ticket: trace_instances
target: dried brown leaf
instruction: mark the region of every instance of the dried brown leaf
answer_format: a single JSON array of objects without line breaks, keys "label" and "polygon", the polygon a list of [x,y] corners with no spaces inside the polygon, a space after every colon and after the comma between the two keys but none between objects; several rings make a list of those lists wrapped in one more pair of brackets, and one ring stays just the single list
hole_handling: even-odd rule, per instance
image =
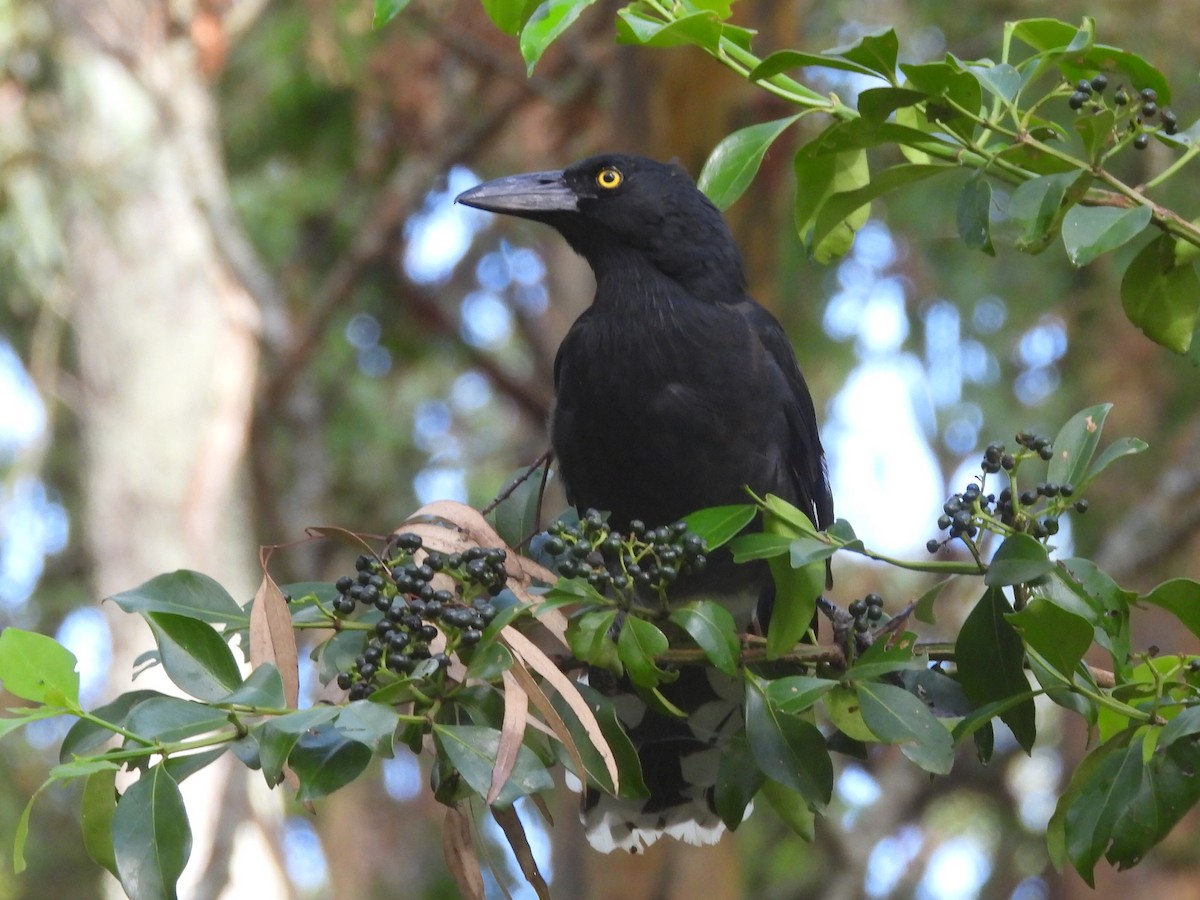
[{"label": "dried brown leaf", "polygon": [[263,561],[263,577],[252,604],[249,623],[249,654],[252,667],[257,668],[265,663],[272,663],[279,672],[283,683],[286,705],[290,708],[296,708],[298,696],[298,650],[290,613],[283,593],[267,571],[265,557]]},{"label": "dried brown leaf", "polygon": [[[509,625],[500,631],[500,638],[519,659],[549,683],[568,705],[578,718],[590,741],[602,758],[613,785],[614,794],[619,790],[619,775],[616,760],[591,709],[570,678],[560,671],[553,661],[526,637]],[[579,772],[581,776],[584,770],[580,761]]]},{"label": "dried brown leaf", "polygon": [[520,819],[514,806],[503,810],[491,809],[493,817],[504,833],[526,880],[535,891],[540,900],[550,900],[550,893],[548,885],[539,870]]},{"label": "dried brown leaf", "polygon": [[442,829],[443,854],[449,871],[454,879],[461,896],[467,900],[485,900],[485,890],[481,869],[471,837],[471,819],[458,804],[448,806]]},{"label": "dried brown leaf", "polygon": [[555,708],[549,698],[518,658],[506,673],[511,675],[523,688],[528,698],[542,715],[553,736],[561,742],[571,757],[576,772],[582,781],[586,773],[580,751],[564,720]]},{"label": "dried brown leaf", "polygon": [[509,778],[515,765],[524,737],[529,704],[529,696],[509,670],[502,673],[504,688],[504,712],[496,759],[493,767],[490,787],[485,802],[489,805],[494,803]]}]

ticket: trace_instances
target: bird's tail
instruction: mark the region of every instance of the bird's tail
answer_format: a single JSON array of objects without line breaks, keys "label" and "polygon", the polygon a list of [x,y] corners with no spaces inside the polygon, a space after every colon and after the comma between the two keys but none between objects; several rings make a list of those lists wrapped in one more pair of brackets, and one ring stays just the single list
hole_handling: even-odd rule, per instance
[{"label": "bird's tail", "polygon": [[610,697],[623,726],[637,750],[649,796],[636,799],[607,796],[589,788],[584,794],[581,811],[586,837],[595,849],[607,853],[619,848],[637,854],[664,835],[694,845],[716,844],[726,829],[715,808],[714,795],[721,756],[730,738],[743,726],[741,682],[712,669],[685,666],[676,682],[659,686],[669,701],[687,713],[686,718],[670,716],[649,708],[624,681],[592,672],[591,685]]}]

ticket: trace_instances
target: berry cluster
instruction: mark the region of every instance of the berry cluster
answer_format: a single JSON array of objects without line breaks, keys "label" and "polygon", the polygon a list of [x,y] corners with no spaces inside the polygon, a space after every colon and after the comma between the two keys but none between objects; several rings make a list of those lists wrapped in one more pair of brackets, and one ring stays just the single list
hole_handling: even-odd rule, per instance
[{"label": "berry cluster", "polygon": [[705,568],[707,547],[703,539],[688,530],[686,523],[678,522],[668,526],[649,528],[641,521],[633,519],[626,534],[611,530],[598,511],[589,510],[575,525],[558,522],[551,525],[542,548],[554,558],[553,567],[564,578],[583,578],[603,596],[611,589],[619,600],[629,601],[639,592],[651,591],[662,599],[667,588],[682,575],[700,572]]},{"label": "berry cluster", "polygon": [[[341,576],[335,583],[338,594],[332,603],[334,615],[344,618],[353,615],[359,607],[374,611],[378,618],[364,648],[349,670],[338,674],[337,683],[354,700],[363,699],[383,683],[385,672],[397,677],[411,675],[426,659],[432,662],[428,669],[435,673],[448,668],[453,653],[472,648],[483,639],[483,630],[498,612],[490,599],[503,591],[507,578],[505,549],[476,547],[448,555],[429,550],[420,561],[415,555],[423,548],[421,536],[406,532],[395,537],[391,558],[384,560],[365,554],[356,558],[356,576]],[[435,653],[431,647],[441,634],[445,648]],[[434,578],[442,573],[445,587],[434,587]]]},{"label": "berry cluster", "polygon": [[971,543],[982,530],[1005,534],[1022,531],[1041,541],[1059,532],[1059,516],[1070,508],[1081,514],[1088,510],[1087,499],[1070,500],[1076,491],[1072,483],[1039,482],[1031,489],[1017,491],[1015,476],[1022,462],[1036,458],[1046,462],[1053,457],[1052,441],[1047,436],[1020,431],[1015,438],[1021,449],[1010,453],[1003,443],[993,442],[986,449],[980,466],[985,476],[1005,472],[1010,484],[997,494],[984,492],[983,482],[971,482],[959,493],[953,494],[945,503],[937,524],[939,529],[949,533],[946,539],[930,539],[925,546],[930,553],[936,553],[951,539],[960,538]]},{"label": "berry cluster", "polygon": [[[1142,150],[1148,146],[1150,137],[1149,129],[1154,129],[1156,118],[1164,134],[1173,135],[1178,132],[1178,118],[1170,109],[1159,109],[1157,92],[1152,88],[1146,88],[1131,97],[1124,86],[1118,86],[1112,97],[1112,104],[1118,112],[1128,115],[1128,130],[1134,134],[1133,145],[1135,149]],[[1090,79],[1080,79],[1068,99],[1068,107],[1079,112],[1086,107],[1089,112],[1098,112],[1105,108],[1102,96],[1108,85],[1108,78],[1103,74],[1099,74]]]},{"label": "berry cluster", "polygon": [[848,611],[853,618],[855,631],[861,634],[871,629],[873,623],[878,623],[883,617],[883,599],[878,593],[870,593],[860,599],[856,599],[849,604]]}]

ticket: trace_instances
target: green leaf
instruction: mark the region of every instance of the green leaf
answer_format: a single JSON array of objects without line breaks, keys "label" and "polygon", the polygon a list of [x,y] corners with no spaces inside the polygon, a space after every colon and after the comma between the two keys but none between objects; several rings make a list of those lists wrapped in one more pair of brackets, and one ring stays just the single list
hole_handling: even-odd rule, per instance
[{"label": "green leaf", "polygon": [[826,263],[848,251],[856,230],[865,223],[869,214],[869,208],[860,207],[830,230],[823,241],[813,241],[813,234],[818,215],[827,201],[835,194],[849,192],[870,183],[870,172],[865,149],[857,148],[842,152],[830,153],[822,147],[819,138],[799,150],[794,159],[797,190],[793,213],[797,232],[817,262]]},{"label": "green leaf", "polygon": [[905,186],[947,171],[949,167],[940,164],[928,165],[905,163],[884,170],[857,189],[835,193],[825,202],[816,219],[811,238],[812,244],[819,247],[835,228],[846,221],[854,222],[855,230],[863,224],[869,214],[870,203],[878,197],[895,191]]},{"label": "green leaf", "polygon": [[611,636],[617,613],[614,609],[587,612],[581,616],[568,620],[567,640],[573,655],[581,661],[604,668],[617,674],[622,674],[623,670],[617,647]]},{"label": "green leaf", "polygon": [[223,756],[225,752],[231,749],[230,745],[223,745],[204,751],[172,756],[164,760],[162,764],[177,784],[182,783],[187,777],[203,769]]},{"label": "green leaf", "polygon": [[275,709],[283,708],[287,705],[281,676],[277,668],[271,663],[264,663],[250,673],[246,680],[225,697],[217,702],[223,705],[232,705],[236,704],[245,706]]},{"label": "green leaf", "polygon": [[761,793],[772,809],[792,832],[807,842],[812,842],[815,838],[815,827],[816,815],[801,794],[773,779],[766,779],[762,784]]},{"label": "green leaf", "polygon": [[1111,402],[1092,406],[1076,413],[1060,430],[1053,442],[1054,454],[1049,463],[1047,471],[1047,479],[1058,484],[1070,483],[1078,486],[1085,481],[1089,465],[1099,443],[1104,422],[1112,406]]},{"label": "green leaf", "polygon": [[7,626],[0,634],[0,681],[7,692],[23,699],[52,706],[75,710],[79,709],[79,676],[75,669],[77,660],[72,653],[52,638],[37,633]]},{"label": "green leaf", "polygon": [[1127,746],[1114,740],[1103,745],[1085,759],[1085,764],[1093,755],[1098,759],[1093,766],[1080,766],[1072,780],[1072,788],[1079,778],[1079,791],[1066,811],[1064,826],[1066,854],[1079,874],[1090,886],[1094,886],[1094,867],[1107,847],[1119,817],[1130,805],[1140,790],[1143,774],[1142,738],[1136,736]]},{"label": "green leaf", "polygon": [[11,709],[7,711],[19,713],[17,717],[10,718],[6,717],[0,718],[0,740],[10,733],[34,721],[67,714],[61,707],[53,707],[40,706],[34,707]]},{"label": "green leaf", "polygon": [[230,725],[229,713],[225,710],[177,697],[159,696],[142,701],[130,711],[125,726],[128,730],[146,739],[172,742],[216,731]]},{"label": "green leaf", "polygon": [[1007,27],[1013,36],[1038,51],[1063,50],[1074,39],[1078,29],[1073,25],[1060,20],[1049,18],[1031,18],[1012,23]]},{"label": "green leaf", "polygon": [[797,569],[815,562],[822,562],[833,556],[839,548],[820,538],[802,535],[789,544],[789,562],[793,569]]},{"label": "green leaf", "polygon": [[113,850],[119,879],[130,900],[158,900],[176,897],[176,883],[191,853],[191,834],[185,807],[176,783],[160,764],[148,770],[126,791],[117,804],[112,821]]},{"label": "green leaf", "polygon": [[[913,106],[925,100],[929,95],[925,92],[904,88],[885,87],[881,88],[872,88],[859,93],[857,101],[858,109],[863,119],[871,123],[883,124],[894,111]],[[918,132],[915,136],[923,143],[928,140],[928,135]],[[923,162],[930,162],[927,157]]]},{"label": "green leaf", "polygon": [[985,586],[994,587],[1032,582],[1050,572],[1055,565],[1050,561],[1045,545],[1027,534],[1018,532],[1007,537],[996,551],[990,563],[984,578]]},{"label": "green leaf", "polygon": [[1036,735],[1035,712],[1029,683],[1024,673],[1024,646],[1018,634],[1005,617],[1013,610],[999,587],[990,587],[981,598],[963,624],[955,644],[955,653],[960,681],[967,696],[976,706],[1017,697],[1025,697],[1018,704],[1002,713],[1000,717],[1009,726],[1021,747],[1030,752]]},{"label": "green leaf", "polygon": [[740,653],[740,644],[736,626],[732,614],[724,607],[712,601],[702,600],[692,602],[671,612],[670,620],[685,630],[702,650],[713,666],[731,676],[736,675]]},{"label": "green leaf", "polygon": [[585,8],[591,5],[596,0],[545,0],[534,8],[521,30],[519,42],[522,54],[527,66],[527,74],[531,74],[539,60],[551,43],[573,24]]},{"label": "green leaf", "polygon": [[1023,84],[1023,77],[1017,69],[1005,62],[991,65],[968,65],[963,68],[976,78],[985,90],[1006,104],[1011,104],[1016,97]]},{"label": "green leaf", "polygon": [[923,670],[928,663],[924,656],[918,657],[915,652],[916,643],[914,634],[906,632],[892,641],[875,641],[866,651],[862,652],[847,671],[842,674],[841,681],[847,683],[857,680],[874,679],[889,673],[907,670]]},{"label": "green leaf", "polygon": [[655,665],[653,658],[669,649],[669,641],[659,628],[647,620],[628,614],[625,618],[617,643],[617,648],[620,659],[633,683],[641,687],[652,688],[665,678],[666,673]]},{"label": "green leaf", "polygon": [[772,53],[748,73],[747,79],[752,82],[760,82],[771,78],[786,71],[803,67],[813,67],[855,72],[864,75],[873,76],[878,74],[865,65],[826,53],[814,53],[787,49],[783,49]]},{"label": "green leaf", "polygon": [[142,614],[153,612],[163,612],[213,623],[226,623],[232,626],[248,627],[249,617],[224,588],[209,576],[189,570],[179,570],[172,573],[160,575],[131,590],[116,594],[108,598],[126,612]]},{"label": "green leaf", "polygon": [[1089,181],[1091,176],[1073,170],[1062,173],[1035,177],[1019,185],[1009,198],[1008,217],[1022,231],[1015,241],[1019,250],[1036,254],[1042,252],[1049,244],[1057,230],[1065,212],[1063,204],[1069,190],[1075,188],[1082,180]]},{"label": "green leaf", "polygon": [[888,743],[898,745],[904,756],[931,774],[949,774],[954,760],[953,742],[950,732],[929,710],[921,700],[903,688],[879,682],[864,682],[857,686],[858,702],[864,722],[877,737]]},{"label": "green leaf", "polygon": [[112,767],[93,773],[86,778],[81,801],[81,825],[84,848],[91,859],[114,875],[118,876],[114,851],[112,826],[117,800],[115,784],[116,768]]},{"label": "green leaf", "polygon": [[719,16],[711,11],[700,11],[677,16],[671,21],[665,22],[638,12],[632,4],[618,11],[617,30],[617,41],[621,43],[663,48],[692,44],[710,51],[716,51],[724,35],[738,42],[741,31],[741,41],[747,40],[751,32],[722,25]]},{"label": "green leaf", "polygon": [[329,794],[353,781],[364,771],[372,756],[371,749],[359,741],[346,738],[331,724],[327,723],[300,735],[288,757],[288,764],[298,777],[301,783],[296,795],[297,802],[305,803]]},{"label": "green leaf", "polygon": [[766,690],[771,704],[784,714],[795,715],[812,707],[821,697],[840,684],[837,681],[809,676],[789,676],[768,681]]},{"label": "green leaf", "polygon": [[[1079,115],[1073,121],[1074,128],[1081,137],[1088,159],[1096,166],[1101,165],[1105,155],[1113,145],[1116,117],[1112,110],[1104,109]],[[1075,263],[1080,266],[1085,263]]]},{"label": "green leaf", "polygon": [[146,612],[145,616],[155,637],[163,667],[169,678],[181,689],[197,699],[216,702],[227,696],[242,684],[239,667],[229,646],[211,626],[200,620],[176,614],[160,612]]},{"label": "green leaf", "polygon": [[372,27],[377,30],[389,22],[402,12],[412,0],[375,0]]},{"label": "green leaf", "polygon": [[[625,798],[645,798],[649,793],[644,783],[637,751],[619,722],[613,701],[587,685],[577,683],[576,688],[588,704],[599,723],[603,738],[616,760],[620,790],[618,795]],[[558,693],[553,693],[552,703],[563,719],[579,750],[589,777],[601,790],[611,794],[613,785],[605,763],[595,745],[595,737],[585,730],[577,715]],[[562,749],[560,757],[565,765],[569,755]],[[562,745],[556,744],[556,753]]]},{"label": "green leaf", "polygon": [[1129,455],[1133,455],[1144,451],[1148,448],[1148,444],[1140,439],[1131,437],[1122,437],[1109,444],[1096,459],[1088,473],[1086,480],[1090,481],[1117,459]]},{"label": "green leaf", "polygon": [[393,756],[392,744],[395,732],[399,722],[399,714],[393,707],[368,700],[359,700],[350,703],[340,711],[333,724],[334,728],[345,738],[356,741],[367,746],[373,754],[389,758]]},{"label": "green leaf", "polygon": [[[63,740],[59,754],[59,761],[68,762],[72,757],[86,754],[99,747],[113,736],[113,730],[80,718],[68,731]],[[118,696],[114,701],[91,710],[91,714],[96,718],[119,726],[125,724],[130,711],[138,704],[149,698],[167,696],[156,691],[146,690],[127,692]]]},{"label": "green leaf", "polygon": [[[959,108],[973,114],[980,113],[983,99],[982,88],[976,76],[949,62],[934,62],[921,64],[902,64],[900,68],[907,78],[906,85],[926,92],[933,96],[924,104],[925,117],[931,122],[936,122],[965,139],[972,140],[976,127],[974,121],[962,113]],[[939,102],[939,98],[945,98],[946,102]]]},{"label": "green leaf", "polygon": [[742,531],[757,516],[758,508],[753,504],[736,504],[709,508],[693,513],[685,518],[689,530],[705,540],[708,550],[712,551],[728,542]]},{"label": "green leaf", "polygon": [[739,731],[725,746],[720,756],[716,781],[713,790],[713,804],[722,821],[731,830],[735,830],[743,820],[748,806],[765,782],[765,776],[755,763],[744,731]]},{"label": "green leaf", "polygon": [[1154,341],[1180,354],[1188,352],[1200,315],[1200,278],[1193,263],[1177,265],[1175,243],[1170,235],[1163,234],[1146,245],[1131,262],[1122,280],[1121,289],[1122,304],[1128,319]]},{"label": "green leaf", "polygon": [[915,603],[914,616],[919,621],[929,625],[937,624],[933,613],[934,605],[943,590],[950,584],[953,579],[947,578],[935,584],[923,593]]},{"label": "green leaf", "polygon": [[735,562],[740,563],[756,560],[790,555],[793,538],[783,534],[752,533],[737,536],[729,545]]},{"label": "green leaf", "polygon": [[991,183],[981,172],[970,178],[965,184],[958,200],[956,221],[959,235],[964,244],[972,249],[980,250],[994,257],[995,253],[991,238],[990,216],[992,201],[992,190]]},{"label": "green leaf", "polygon": [[[824,562],[815,562],[794,569],[789,560],[773,557],[767,560],[776,589],[776,600],[772,613],[767,636],[767,659],[775,659],[791,650],[810,629],[815,612],[817,599],[825,586],[826,568]],[[802,536],[817,534],[811,522],[804,513],[777,497],[767,496],[763,517],[764,532],[784,536],[794,540]]]},{"label": "green leaf", "polygon": [[1006,617],[1022,636],[1027,645],[1037,652],[1069,685],[1073,683],[1075,670],[1092,643],[1094,628],[1088,621],[1043,597],[1034,597],[1022,610]]},{"label": "green leaf", "polygon": [[[540,501],[543,491],[542,473],[536,471],[531,474],[524,468],[506,478],[506,485],[516,485],[488,516],[503,541],[510,546],[517,547],[537,529],[540,510]],[[547,475],[547,485],[554,474],[552,469]]]},{"label": "green leaf", "polygon": [[833,780],[832,764],[822,734],[812,723],[801,717],[782,712],[770,699],[766,682],[751,673],[746,673],[745,712],[747,737],[753,757],[759,768],[769,777],[801,795],[811,807],[825,806],[831,798]]},{"label": "green leaf", "polygon": [[1096,44],[1064,55],[1055,61],[1066,82],[1073,82],[1090,77],[1097,72],[1103,72],[1111,76],[1115,74],[1122,75],[1136,91],[1151,87],[1157,92],[1159,105],[1164,108],[1171,103],[1172,93],[1169,82],[1164,75],[1141,56],[1119,48],[1101,44]]},{"label": "green leaf", "polygon": [[1136,600],[1136,594],[1122,589],[1090,560],[1079,558],[1068,558],[1057,562],[1054,579],[1040,589],[1057,604],[1091,622],[1096,628],[1096,641],[1111,653],[1114,669],[1120,682],[1124,676],[1120,673],[1128,672],[1131,641],[1129,629],[1131,604]]},{"label": "green leaf", "polygon": [[1200,637],[1200,582],[1185,578],[1174,578],[1160,584],[1142,598],[1143,602],[1158,606],[1173,614],[1194,636]]},{"label": "green leaf", "polygon": [[542,0],[482,0],[482,4],[486,12],[496,26],[504,33],[510,35],[517,35]]},{"label": "green leaf", "polygon": [[259,746],[259,759],[263,773],[268,785],[273,786],[280,782],[283,768],[290,754],[304,732],[329,722],[338,715],[339,708],[331,706],[318,706],[270,719],[252,728],[251,733]]},{"label": "green leaf", "polygon": [[[500,740],[500,731],[493,728],[474,726],[453,726],[437,724],[433,726],[434,738],[439,748],[456,770],[477,794],[487,797]],[[494,803],[498,808],[505,808],[521,797],[549,789],[554,786],[550,774],[528,747],[523,745],[518,750],[517,759],[508,780]]]},{"label": "green leaf", "polygon": [[1137,206],[1131,209],[1123,209],[1115,207],[1090,207],[1077,205],[1068,210],[1063,220],[1061,231],[1063,242],[1070,260],[1075,266],[1084,266],[1102,254],[1118,248],[1145,230],[1150,224],[1152,212],[1149,206]]},{"label": "green leaf", "polygon": [[1105,855],[1108,861],[1122,870],[1138,864],[1150,849],[1164,839],[1177,823],[1200,799],[1200,786],[1195,775],[1200,765],[1200,750],[1194,741],[1179,741],[1153,754],[1145,766],[1138,794],[1122,811],[1112,833],[1112,841]]},{"label": "green leaf", "polygon": [[768,149],[780,135],[799,119],[799,114],[749,126],[725,137],[710,154],[700,174],[697,185],[719,209],[724,210],[741,196],[754,178]]},{"label": "green leaf", "polygon": [[861,65],[868,72],[877,74],[889,82],[895,82],[898,53],[898,39],[894,29],[888,29],[867,34],[851,45],[825,51],[823,56],[836,57]]}]

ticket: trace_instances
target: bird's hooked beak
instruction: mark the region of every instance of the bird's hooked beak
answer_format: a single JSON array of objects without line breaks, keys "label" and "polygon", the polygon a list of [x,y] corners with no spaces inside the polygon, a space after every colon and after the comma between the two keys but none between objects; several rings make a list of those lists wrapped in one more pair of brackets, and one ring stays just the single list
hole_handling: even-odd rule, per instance
[{"label": "bird's hooked beak", "polygon": [[578,196],[567,184],[562,170],[547,171],[508,176],[486,182],[461,193],[456,199],[457,203],[492,212],[537,219],[540,214],[551,212],[575,212],[578,208]]}]

